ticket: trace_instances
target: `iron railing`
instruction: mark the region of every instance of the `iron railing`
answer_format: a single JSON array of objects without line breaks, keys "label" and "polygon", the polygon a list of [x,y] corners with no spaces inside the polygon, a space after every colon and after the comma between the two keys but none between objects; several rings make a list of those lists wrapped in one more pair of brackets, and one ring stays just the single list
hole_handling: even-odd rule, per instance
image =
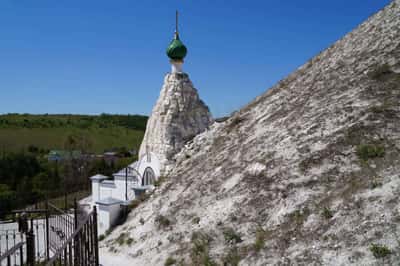
[{"label": "iron railing", "polygon": [[46,264],[46,266],[67,265],[98,266],[99,264],[98,244],[97,231],[97,215],[96,206],[94,206],[93,211],[88,214],[85,219],[80,222],[75,231],[64,241],[62,246],[60,246],[54,255]]},{"label": "iron railing", "polygon": [[[67,210],[62,210],[51,204],[46,203],[46,209],[16,211],[13,213],[18,214],[23,213],[25,218],[24,222],[19,221],[18,228],[0,231],[0,266],[22,265],[33,266],[37,263],[48,265],[56,265],[99,266],[98,251],[97,224],[97,211],[95,205],[92,211],[88,214],[81,212],[75,201],[75,207],[72,213]],[[36,220],[32,217],[28,220],[26,215],[34,215],[41,218]],[[12,224],[16,227],[16,223]]]},{"label": "iron railing", "polygon": [[5,234],[2,234],[3,238],[0,241],[4,246],[5,244],[5,249],[1,247],[0,248],[2,251],[0,255],[0,264],[1,266],[5,265],[9,266],[22,265],[34,266],[37,258],[40,260],[45,258],[41,257],[39,251],[39,242],[38,238],[35,239],[34,228],[34,224],[32,219],[31,224],[29,231],[25,233],[20,232],[16,232],[16,230],[6,230]]},{"label": "iron railing", "polygon": [[16,265],[19,260],[19,265],[24,265],[24,248],[25,242],[19,242],[19,243],[15,245],[0,256],[0,265],[3,265],[3,261],[5,261],[7,266]]}]

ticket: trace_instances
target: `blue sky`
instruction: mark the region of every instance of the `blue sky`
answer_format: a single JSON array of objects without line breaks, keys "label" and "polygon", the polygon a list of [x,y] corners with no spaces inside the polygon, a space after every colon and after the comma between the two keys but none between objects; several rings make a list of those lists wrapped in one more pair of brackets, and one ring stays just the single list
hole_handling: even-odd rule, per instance
[{"label": "blue sky", "polygon": [[388,4],[391,0],[341,0],[331,1],[311,0],[263,1],[247,0],[215,1],[163,0],[156,1],[108,0],[70,0],[66,1],[42,0],[0,0],[0,113],[68,113],[91,114],[105,113],[136,114],[149,114],[160,92],[164,76],[171,68],[164,51],[173,37],[175,9],[180,11],[180,37],[189,49],[184,68],[190,76],[201,97],[209,106],[215,117],[228,114],[244,105],[351,30],[371,15]]}]

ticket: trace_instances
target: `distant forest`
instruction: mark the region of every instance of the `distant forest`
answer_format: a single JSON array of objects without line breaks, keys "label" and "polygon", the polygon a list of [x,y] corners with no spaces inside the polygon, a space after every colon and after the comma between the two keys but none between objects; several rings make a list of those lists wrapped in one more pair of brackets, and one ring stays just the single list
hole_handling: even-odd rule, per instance
[{"label": "distant forest", "polygon": [[51,114],[31,115],[33,114],[17,114],[11,113],[9,114],[0,115],[0,128],[13,128],[17,127],[30,128],[43,128],[66,127],[74,127],[84,129],[90,128],[92,127],[107,128],[118,126],[130,129],[145,130],[148,117],[140,115],[122,115],[106,114],[104,113],[100,115],[82,115],[60,114],[55,115]]},{"label": "distant forest", "polygon": [[[112,173],[137,160],[137,153],[144,134],[148,117],[139,115],[112,115],[108,114],[94,115],[74,115],[64,114],[56,115],[6,114],[0,116],[0,219],[8,212],[13,209],[20,208],[48,199],[53,199],[66,194],[71,197],[72,193],[79,193],[83,196],[87,195],[90,187],[89,177],[98,173],[112,177]],[[50,161],[48,155],[50,150],[61,150],[71,154],[75,151],[79,151],[83,154],[94,154],[58,161]],[[117,159],[107,162],[101,155],[106,151],[113,151],[118,153]]]},{"label": "distant forest", "polygon": [[[99,173],[111,177],[113,173],[131,163],[138,157],[123,157],[108,164],[103,158],[94,159],[86,158],[80,158],[58,162],[56,161],[48,161],[45,155],[35,152],[21,152],[19,153],[11,153],[0,156],[0,220],[11,210],[19,208],[23,208],[30,204],[34,204],[49,199],[54,199],[63,195],[68,194],[70,202],[72,193],[79,192],[83,196],[88,196],[90,189],[90,182],[89,177]],[[59,207],[64,207],[64,202],[61,200]]]}]

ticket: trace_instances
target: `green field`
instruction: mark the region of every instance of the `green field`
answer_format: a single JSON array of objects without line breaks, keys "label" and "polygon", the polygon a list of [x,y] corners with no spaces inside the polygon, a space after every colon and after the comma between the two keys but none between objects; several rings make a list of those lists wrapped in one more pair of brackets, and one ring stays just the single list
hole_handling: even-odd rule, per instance
[{"label": "green field", "polygon": [[94,128],[86,129],[64,128],[33,128],[29,129],[25,128],[14,128],[0,129],[0,150],[8,152],[18,152],[27,149],[30,144],[45,149],[63,149],[65,141],[68,135],[75,134],[83,135],[88,137],[92,144],[91,151],[98,153],[110,148],[117,147],[138,148],[142,140],[144,133],[143,131],[128,129],[120,127],[114,128]]},{"label": "green field", "polygon": [[138,149],[143,138],[145,125],[148,117],[140,116],[106,115],[96,116],[72,115],[23,115],[12,114],[8,115],[0,115],[0,152],[18,152],[26,150],[31,144],[41,149],[51,150],[54,149],[64,149],[64,145],[68,136],[73,135],[78,135],[83,136],[90,141],[90,152],[101,153],[112,148],[119,147],[125,147],[128,149]]}]

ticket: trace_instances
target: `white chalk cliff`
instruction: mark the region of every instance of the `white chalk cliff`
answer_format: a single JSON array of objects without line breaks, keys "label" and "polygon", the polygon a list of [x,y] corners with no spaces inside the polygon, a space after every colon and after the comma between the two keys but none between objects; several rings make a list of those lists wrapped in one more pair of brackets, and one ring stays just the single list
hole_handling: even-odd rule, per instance
[{"label": "white chalk cliff", "polygon": [[174,163],[173,156],[177,154],[188,141],[198,134],[206,130],[212,122],[212,118],[208,108],[200,98],[187,73],[168,73],[165,78],[163,86],[156,104],[153,109],[147,124],[145,135],[140,148],[139,155],[140,158],[146,154],[146,148],[157,156],[160,161],[161,176],[169,171]]},{"label": "white chalk cliff", "polygon": [[[105,265],[246,265],[253,266],[276,265],[399,265],[400,258],[400,0],[395,0],[324,51],[317,55],[294,72],[235,113],[225,122],[213,124],[210,129],[198,135],[175,156],[176,161],[174,169],[154,191],[130,213],[125,224],[114,229],[100,244],[100,260]],[[121,238],[132,239],[129,244],[121,243]],[[158,127],[150,121],[149,128]]]}]

